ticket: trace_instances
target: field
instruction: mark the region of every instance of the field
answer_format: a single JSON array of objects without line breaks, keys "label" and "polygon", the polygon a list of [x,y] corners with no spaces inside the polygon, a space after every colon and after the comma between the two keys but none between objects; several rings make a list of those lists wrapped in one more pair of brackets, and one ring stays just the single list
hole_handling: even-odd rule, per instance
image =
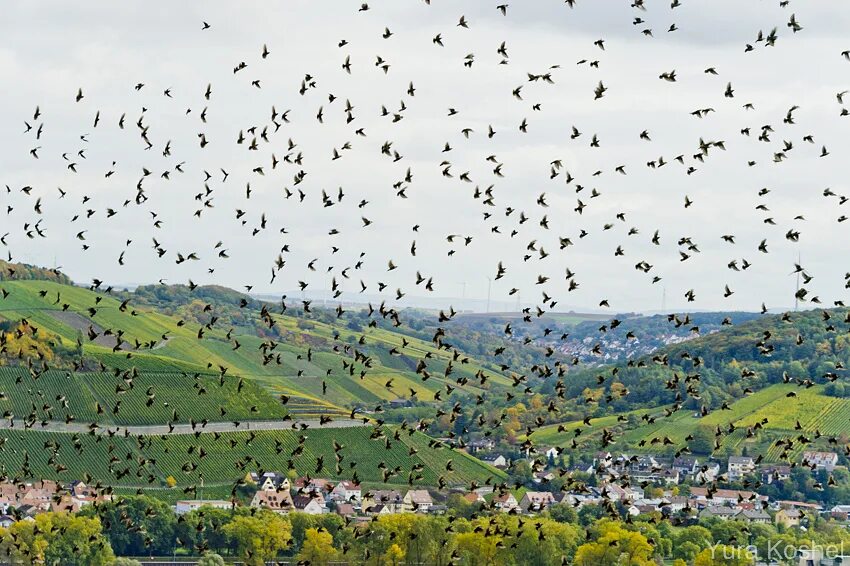
[{"label": "field", "polygon": [[[227,367],[227,376],[239,376],[259,383],[277,393],[282,393],[299,398],[304,408],[311,403],[316,406],[315,414],[324,412],[330,407],[349,407],[355,404],[373,405],[400,397],[432,400],[434,392],[450,383],[464,391],[479,392],[492,386],[509,387],[510,381],[490,367],[461,356],[453,360],[453,352],[438,348],[432,343],[379,328],[367,328],[354,332],[343,324],[335,325],[276,314],[274,319],[283,336],[278,342],[273,363],[264,364],[260,350],[264,340],[255,335],[234,333],[228,341],[225,328],[206,329],[202,339],[198,338],[198,324],[178,325],[178,319],[150,309],[133,307],[132,302],[122,312],[120,300],[106,294],[48,281],[2,281],[9,296],[0,301],[0,318],[15,321],[23,319],[72,349],[78,340],[82,341],[84,354],[101,362],[109,368],[132,369],[148,372],[216,372]],[[351,361],[353,354],[329,349],[332,344],[350,344],[371,358],[371,367],[364,377],[360,377],[361,363],[352,376],[342,365]],[[414,371],[418,360],[427,354],[430,377],[426,382]],[[119,348],[114,336],[103,336],[105,330],[123,331],[124,344]],[[483,387],[475,375],[483,370],[490,378]],[[88,338],[89,327],[99,335],[94,341]],[[453,363],[451,376],[444,376],[449,361]],[[314,349],[311,360],[307,359],[306,350]],[[334,341],[334,334],[339,334],[339,342]],[[389,354],[394,347],[399,354]],[[458,387],[457,380],[467,383]]]},{"label": "field", "polygon": [[[14,478],[33,477],[69,481],[90,476],[92,480],[120,487],[160,487],[168,476],[175,478],[178,486],[199,485],[202,477],[205,485],[212,487],[230,485],[250,471],[286,471],[291,460],[298,474],[332,478],[352,478],[355,472],[361,481],[396,484],[436,485],[440,476],[449,484],[505,480],[505,474],[464,453],[444,448],[428,448],[430,439],[423,434],[400,431],[399,440],[392,439],[396,428],[384,429],[390,440],[388,448],[384,438],[369,439],[374,429],[369,426],[335,429],[309,429],[303,432],[289,431],[268,431],[189,435],[173,435],[158,437],[112,437],[36,431],[0,431],[4,439],[0,453],[6,475]],[[333,444],[334,440],[341,445],[341,473],[337,473]],[[399,472],[385,481],[380,468],[381,464]],[[302,434],[306,437],[303,453],[292,456]],[[452,461],[453,471],[446,471],[446,463]],[[415,466],[422,466],[421,472],[414,472]],[[321,469],[317,465],[320,457],[323,461]]]},{"label": "field", "polygon": [[[731,403],[728,410],[716,410],[703,417],[694,416],[693,411],[682,410],[669,417],[664,417],[663,408],[651,411],[644,410],[632,412],[639,419],[644,413],[657,418],[652,424],[639,420],[639,425],[631,427],[623,423],[618,423],[616,415],[593,419],[589,429],[580,422],[562,423],[567,432],[558,433],[556,425],[549,425],[535,432],[531,439],[543,446],[569,446],[576,428],[585,428],[577,441],[584,449],[598,449],[602,429],[616,429],[615,441],[617,449],[643,451],[650,450],[648,443],[654,438],[668,438],[674,442],[673,449],[684,447],[686,437],[695,433],[700,426],[708,427],[713,432],[718,427],[727,432],[730,423],[737,429],[723,437],[721,451],[738,453],[744,446],[748,446],[751,453],[765,453],[765,461],[776,461],[782,453],[782,448],[774,446],[775,440],[804,434],[813,439],[818,432],[825,437],[850,434],[850,399],[830,397],[824,394],[822,386],[803,389],[791,384],[777,384]],[[763,429],[753,438],[746,438],[746,429],[764,421]],[[805,448],[799,444],[790,453],[791,458],[798,456]],[[792,391],[796,393],[796,397],[786,397]],[[637,445],[646,440],[646,446],[642,448]],[[826,439],[820,439],[819,445],[823,445]]]},{"label": "field", "polygon": [[[134,378],[117,377],[112,373],[75,373],[59,371],[48,371],[35,378],[25,368],[3,367],[0,371],[0,391],[5,391],[5,398],[0,400],[0,411],[19,419],[26,419],[33,415],[36,420],[64,421],[70,417],[79,422],[130,425],[164,424],[171,421],[185,423],[204,420],[217,421],[272,419],[283,417],[289,413],[279,400],[252,381],[239,378],[227,376],[222,380],[219,376],[175,373],[140,373]],[[98,414],[97,405],[101,406],[102,414]],[[150,392],[152,403],[147,407]]]}]

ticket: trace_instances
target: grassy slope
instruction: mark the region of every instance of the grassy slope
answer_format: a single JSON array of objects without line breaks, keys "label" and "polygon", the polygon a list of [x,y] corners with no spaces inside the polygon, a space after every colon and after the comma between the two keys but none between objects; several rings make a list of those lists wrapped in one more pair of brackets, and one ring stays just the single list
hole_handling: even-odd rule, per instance
[{"label": "grassy slope", "polygon": [[[682,410],[669,417],[664,417],[661,410],[650,411],[642,410],[633,412],[638,417],[645,413],[658,417],[652,425],[640,420],[640,426],[629,428],[621,424],[622,432],[615,437],[619,446],[634,449],[641,440],[649,441],[656,437],[669,437],[678,448],[685,444],[685,438],[702,426],[727,430],[730,422],[738,429],[725,437],[722,444],[724,448],[736,451],[745,445],[755,448],[769,460],[778,458],[781,449],[770,446],[775,439],[805,434],[812,438],[816,430],[825,436],[850,434],[850,399],[840,399],[824,395],[822,386],[804,389],[788,384],[778,384],[766,388],[732,403],[729,410],[718,410],[696,419],[691,411]],[[584,426],[580,422],[563,423],[567,431],[559,433],[556,425],[549,425],[535,432],[532,437],[535,442],[544,445],[567,446],[572,442],[574,429]],[[600,430],[617,426],[617,416],[607,416],[591,420],[591,428],[584,431],[577,441],[589,448],[598,447]],[[745,439],[745,429],[767,418],[763,431],[754,439]],[[792,398],[785,397],[789,391],[796,391],[797,397]],[[791,452],[795,456],[803,450],[802,446]],[[802,430],[794,430],[798,422]]]},{"label": "grassy slope", "polygon": [[[390,470],[399,467],[399,474],[389,479],[387,483],[407,485],[412,468],[417,464],[424,466],[420,477],[413,480],[414,485],[435,485],[440,475],[450,484],[467,484],[472,481],[501,481],[506,477],[503,473],[466,454],[445,448],[428,448],[429,438],[419,433],[409,436],[403,430],[399,441],[391,439],[389,450],[382,439],[370,440],[371,427],[296,431],[258,431],[252,438],[248,432],[221,434],[217,441],[213,434],[152,437],[141,446],[138,438],[110,438],[62,433],[1,431],[5,441],[0,452],[6,475],[20,478],[27,468],[33,476],[68,481],[89,475],[107,485],[143,487],[157,487],[169,476],[174,476],[179,486],[198,485],[202,476],[206,485],[231,485],[248,471],[267,470],[285,471],[291,458],[299,475],[309,474],[315,477],[352,478],[355,470],[361,482],[380,482],[384,479],[378,466],[383,462]],[[342,445],[341,475],[335,472],[334,440]],[[291,457],[301,433],[307,437],[303,454]],[[317,457],[324,457],[324,467],[317,471]],[[451,473],[444,468],[450,459],[454,468]],[[198,456],[201,447],[207,454],[202,458]],[[419,452],[410,456],[410,447]],[[391,437],[394,429],[386,428]]]},{"label": "grassy slope", "polygon": [[[392,346],[402,350],[402,336],[383,329],[365,328],[366,344],[358,347],[372,355],[374,363],[364,379],[359,377],[359,368],[353,377],[343,372],[342,364],[351,355],[331,352],[315,352],[312,361],[307,361],[305,338],[332,343],[334,332],[339,332],[341,341],[358,339],[361,333],[312,321],[306,327],[293,317],[276,315],[275,319],[281,330],[291,332],[292,341],[286,339],[278,346],[282,363],[263,365],[259,348],[263,340],[254,335],[233,335],[242,345],[237,351],[225,337],[226,329],[207,331],[203,340],[197,339],[197,325],[178,326],[175,318],[147,309],[137,309],[134,316],[132,302],[126,312],[119,312],[120,302],[112,297],[85,289],[44,281],[4,281],[2,285],[11,295],[0,302],[0,317],[12,320],[25,318],[35,325],[56,335],[68,346],[73,346],[81,330],[56,316],[65,303],[86,325],[90,322],[100,329],[124,329],[124,340],[131,344],[156,342],[156,348],[112,352],[111,342],[95,344],[84,338],[85,354],[101,359],[107,366],[155,371],[216,371],[225,366],[229,373],[259,380],[276,391],[314,401],[318,406],[335,405],[344,406],[359,402],[370,404],[409,395],[412,389],[420,400],[431,400],[434,392],[448,382],[455,385],[458,378],[466,378],[469,383],[464,389],[476,393],[493,383],[503,386],[509,385],[507,378],[486,370],[490,382],[482,387],[474,375],[484,368],[473,360],[463,364],[461,358],[454,362],[452,375],[445,377],[444,372],[452,354],[428,342],[412,338],[400,357],[387,353]],[[427,366],[433,377],[425,382],[413,370],[417,360],[427,354],[431,355]],[[86,310],[91,307],[98,309],[93,318]],[[327,384],[327,394],[322,394],[322,379]],[[38,296],[41,290],[48,291],[45,298]]]},{"label": "grassy slope", "polygon": [[[282,418],[288,411],[280,402],[261,387],[249,380],[243,380],[240,390],[238,377],[225,377],[223,384],[218,376],[171,373],[141,373],[132,380],[133,388],[129,389],[128,383],[111,373],[75,373],[60,371],[43,372],[36,380],[25,368],[0,368],[0,390],[6,391],[6,399],[0,399],[0,411],[9,413],[17,419],[25,419],[32,414],[39,420],[65,420],[69,416],[80,423],[96,422],[125,425],[163,424],[170,421],[187,423],[191,419],[217,421]],[[148,391],[154,396],[152,405],[147,406]],[[103,414],[97,415],[96,404],[102,406]],[[64,396],[67,407],[59,400],[58,396]],[[227,412],[221,415],[220,407]],[[116,393],[118,386],[123,392]]]}]

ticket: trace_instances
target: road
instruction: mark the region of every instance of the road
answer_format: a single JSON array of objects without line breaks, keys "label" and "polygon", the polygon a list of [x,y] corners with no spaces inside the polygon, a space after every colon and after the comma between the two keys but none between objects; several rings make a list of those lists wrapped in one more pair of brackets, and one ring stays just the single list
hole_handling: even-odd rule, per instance
[{"label": "road", "polygon": [[[233,422],[211,422],[204,426],[199,423],[194,427],[190,424],[174,424],[171,430],[168,425],[134,425],[126,426],[102,424],[96,429],[96,433],[101,434],[113,432],[119,435],[144,436],[169,434],[176,435],[186,435],[201,431],[205,433],[217,432],[222,433],[228,432],[300,430],[304,426],[315,429],[320,428],[346,428],[368,426],[362,420],[336,419],[328,423],[320,424],[319,420],[307,419],[308,420],[241,421],[238,426]],[[71,433],[89,433],[91,429],[89,423],[76,422],[68,423],[57,421],[37,422],[29,427],[25,427],[23,421],[18,420],[12,421],[5,419],[0,422],[0,430],[24,430]]]}]

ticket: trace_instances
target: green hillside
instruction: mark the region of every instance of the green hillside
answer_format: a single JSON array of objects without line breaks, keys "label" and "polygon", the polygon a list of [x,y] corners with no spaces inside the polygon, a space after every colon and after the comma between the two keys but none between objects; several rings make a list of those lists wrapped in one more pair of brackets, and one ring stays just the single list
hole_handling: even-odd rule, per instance
[{"label": "green hillside", "polygon": [[[435,446],[427,435],[386,427],[379,432],[370,426],[320,429],[313,424],[307,429],[272,431],[177,434],[155,436],[94,435],[72,429],[96,422],[101,427],[268,420],[347,416],[353,406],[370,410],[398,397],[429,402],[449,384],[459,392],[476,393],[508,387],[511,381],[448,345],[402,335],[377,325],[338,320],[331,311],[282,313],[250,299],[234,291],[217,288],[160,287],[137,294],[88,289],[39,278],[0,281],[0,332],[4,340],[0,371],[0,410],[16,428],[0,430],[0,472],[12,478],[53,478],[67,481],[85,477],[116,487],[161,489],[169,475],[182,487],[203,484],[224,489],[251,470],[286,470],[291,462],[297,473],[357,479],[370,483],[429,485],[503,480],[505,475],[463,452]],[[336,454],[333,449],[334,440],[345,447]],[[49,420],[51,431],[37,429]]]},{"label": "green hillside", "polygon": [[[420,433],[413,434],[390,427],[385,428],[381,437],[372,439],[374,429],[370,427],[347,428],[294,431],[267,431],[147,437],[110,437],[81,434],[29,431],[0,430],[2,470],[6,476],[16,478],[47,478],[68,481],[88,476],[107,485],[130,487],[160,487],[168,476],[175,478],[179,487],[199,485],[202,477],[205,485],[232,485],[249,471],[287,471],[290,459],[298,474],[332,478],[357,478],[363,482],[436,486],[441,476],[449,484],[505,480],[503,473],[464,453],[445,448],[428,447],[431,439]],[[303,453],[292,456],[302,434],[305,439]],[[341,445],[338,473],[333,442]],[[394,472],[388,478],[383,475],[383,469]],[[317,468],[318,457],[323,459],[323,468]],[[445,469],[451,459],[452,471]]]},{"label": "green hillside", "polygon": [[0,369],[0,390],[6,392],[4,398],[0,399],[0,410],[10,418],[25,420],[75,421],[80,422],[125,425],[149,425],[207,420],[216,421],[278,419],[287,415],[288,411],[280,401],[254,382],[238,378],[196,374],[143,372],[136,374],[128,372],[117,376],[113,373],[75,372],[53,370],[34,375],[22,367],[5,367]]},{"label": "green hillside", "polygon": [[[133,294],[112,295],[44,280],[16,280],[1,282],[8,296],[0,301],[0,319],[13,326],[24,320],[62,348],[82,350],[83,357],[114,368],[161,372],[220,372],[255,380],[277,393],[283,393],[322,408],[329,406],[373,405],[403,396],[428,401],[447,384],[475,394],[494,385],[506,388],[511,381],[452,349],[438,348],[434,343],[375,327],[352,328],[342,322],[333,325],[333,313],[318,313],[312,317],[270,314],[275,327],[265,327],[253,300],[243,309],[222,303],[205,303],[199,299],[172,305],[172,315],[144,306],[136,307]],[[427,356],[428,379],[415,372],[418,361]],[[275,346],[264,360],[262,348],[274,340]],[[357,350],[364,358],[347,368],[354,359]],[[480,374],[487,374],[487,382],[482,384]],[[121,343],[116,337],[121,330]],[[211,324],[214,316],[219,322]]]},{"label": "green hillside", "polygon": [[[589,428],[579,421],[545,426],[531,434],[534,442],[541,445],[571,446],[576,428],[583,430],[576,440],[580,451],[598,451],[601,447],[601,436],[603,428],[615,432],[615,442],[606,449],[620,449],[626,451],[647,451],[670,454],[686,445],[693,446],[685,437],[697,435],[700,429],[714,437],[718,427],[724,432],[720,437],[720,449],[712,452],[716,455],[739,454],[746,447],[750,454],[763,454],[765,461],[778,461],[783,452],[783,447],[774,445],[778,439],[806,437],[812,444],[797,442],[784,459],[798,457],[801,452],[814,446],[825,449],[831,437],[836,439],[850,437],[850,398],[842,398],[826,395],[824,385],[804,389],[795,384],[776,384],[768,387],[729,404],[728,409],[716,410],[704,416],[685,410],[666,416],[663,409],[652,410],[644,409],[618,415],[614,415],[591,419]],[[671,440],[673,445],[652,444],[653,439]],[[645,415],[656,420],[651,423],[641,419]],[[748,439],[747,434],[749,428],[752,432]],[[730,433],[730,424],[735,428]]]}]

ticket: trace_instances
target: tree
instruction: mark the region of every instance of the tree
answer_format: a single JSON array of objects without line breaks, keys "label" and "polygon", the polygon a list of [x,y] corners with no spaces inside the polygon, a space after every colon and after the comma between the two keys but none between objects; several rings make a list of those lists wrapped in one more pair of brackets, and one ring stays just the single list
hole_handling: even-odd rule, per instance
[{"label": "tree", "polygon": [[503,562],[496,560],[499,556],[499,550],[497,547],[500,538],[495,536],[486,536],[481,532],[467,532],[456,535],[455,539],[457,546],[457,550],[461,558],[461,563],[467,566],[486,566],[500,564]]},{"label": "tree", "polygon": [[688,445],[693,453],[707,455],[712,453],[714,449],[714,436],[712,428],[707,425],[699,425],[696,429],[693,435],[694,437]]},{"label": "tree", "polygon": [[386,562],[392,566],[398,566],[405,557],[405,553],[398,544],[392,544],[388,549],[384,555]]},{"label": "tree", "polygon": [[222,528],[224,532],[248,565],[253,566],[261,566],[267,561],[274,560],[279,552],[287,547],[291,538],[291,526],[287,520],[272,512],[259,513],[255,516],[238,516]]},{"label": "tree", "polygon": [[621,524],[606,519],[599,522],[594,528],[596,532],[596,540],[582,545],[578,548],[575,558],[575,564],[579,566],[652,566],[656,563],[652,560],[653,548],[641,533],[624,529]]},{"label": "tree", "polygon": [[129,496],[85,508],[78,514],[85,517],[98,517],[105,528],[105,533],[114,551],[119,555],[136,556],[149,554],[158,555],[170,555],[174,551],[176,518],[168,504],[155,498],[144,496]]},{"label": "tree", "polygon": [[170,488],[171,488],[175,487],[177,483],[176,479],[172,476],[169,475],[165,480],[166,485]]},{"label": "tree", "polygon": [[556,521],[562,523],[574,524],[578,523],[578,514],[572,505],[565,503],[559,503],[550,507],[548,511],[551,518]]},{"label": "tree", "polygon": [[19,521],[13,524],[7,529],[0,529],[0,555],[10,558],[13,564],[59,564],[71,566],[106,566],[114,562],[114,555],[106,538],[102,535],[100,522],[95,518],[83,517],[66,513],[39,513],[32,521]]},{"label": "tree", "polygon": [[747,549],[722,545],[718,545],[711,548],[706,548],[697,555],[693,562],[694,566],[750,566],[753,561],[753,556]]},{"label": "tree", "polygon": [[321,531],[315,528],[311,528],[306,530],[304,541],[300,551],[297,556],[299,560],[314,566],[323,566],[334,560],[337,556],[337,552],[333,545],[334,540],[331,534],[325,531]]}]

